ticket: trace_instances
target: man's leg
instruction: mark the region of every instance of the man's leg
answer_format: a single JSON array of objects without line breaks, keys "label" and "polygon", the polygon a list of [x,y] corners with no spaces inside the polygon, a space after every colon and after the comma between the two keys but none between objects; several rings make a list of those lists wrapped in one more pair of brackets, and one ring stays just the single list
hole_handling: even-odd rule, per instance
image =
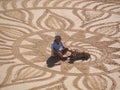
[{"label": "man's leg", "polygon": [[[68,49],[69,48],[65,48],[62,50],[62,54],[65,55],[67,53]],[[63,57],[62,60],[63,61],[67,60],[67,57]]]},{"label": "man's leg", "polygon": [[58,56],[52,56],[48,58],[47,63],[48,68],[49,67],[53,67],[55,64],[56,63],[61,60],[60,59]]},{"label": "man's leg", "polygon": [[62,51],[62,53],[63,55],[67,53],[68,49],[69,48],[64,48]]},{"label": "man's leg", "polygon": [[[64,61],[68,58],[66,57],[61,58],[58,54],[54,53],[55,56],[60,60],[60,59]],[[68,49],[69,48],[64,48],[61,52],[63,55],[67,53]]]}]

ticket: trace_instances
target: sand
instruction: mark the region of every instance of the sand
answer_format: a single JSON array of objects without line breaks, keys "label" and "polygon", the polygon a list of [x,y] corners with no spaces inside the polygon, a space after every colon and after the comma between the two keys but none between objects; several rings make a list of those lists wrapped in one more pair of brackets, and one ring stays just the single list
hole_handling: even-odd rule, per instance
[{"label": "sand", "polygon": [[[0,90],[120,90],[120,0],[0,0]],[[89,53],[91,57],[87,60],[81,61],[83,60],[78,60],[73,63],[69,63],[66,61],[61,61],[57,62],[55,66],[51,67],[47,66],[46,62],[50,56],[51,50],[50,46],[52,41],[53,41],[56,34],[60,34],[63,42],[66,47],[73,49],[75,49]]]}]

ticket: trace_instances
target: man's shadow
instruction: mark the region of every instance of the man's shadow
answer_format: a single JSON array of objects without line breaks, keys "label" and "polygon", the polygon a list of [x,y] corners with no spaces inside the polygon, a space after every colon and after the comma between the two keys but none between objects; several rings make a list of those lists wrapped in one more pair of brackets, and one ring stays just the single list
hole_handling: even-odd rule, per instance
[{"label": "man's shadow", "polygon": [[68,57],[70,57],[70,61],[67,63],[71,63],[71,64],[75,62],[75,61],[79,61],[80,60],[85,61],[89,59],[90,58],[90,54],[89,53],[85,53],[84,51],[84,53],[80,53],[78,57],[70,56]]},{"label": "man's shadow", "polygon": [[69,57],[69,62],[68,63],[72,64],[76,61],[80,60],[84,61],[89,59],[90,58],[90,54],[88,53],[82,53],[81,52],[80,57],[74,57],[72,56],[65,57],[62,59],[56,56],[50,56],[47,61],[48,62],[46,62],[48,67],[52,67],[56,65],[59,65],[55,63],[59,62],[61,60],[62,61],[66,61],[68,57]]}]

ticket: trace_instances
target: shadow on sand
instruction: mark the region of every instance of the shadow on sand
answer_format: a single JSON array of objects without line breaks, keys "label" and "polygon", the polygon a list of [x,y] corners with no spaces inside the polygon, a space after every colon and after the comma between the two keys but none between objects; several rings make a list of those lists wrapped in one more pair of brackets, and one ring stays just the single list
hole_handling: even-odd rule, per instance
[{"label": "shadow on sand", "polygon": [[68,63],[72,64],[76,61],[80,60],[84,61],[89,59],[90,58],[90,54],[88,53],[80,53],[78,57],[75,57],[71,55],[67,57],[65,57],[62,59],[56,56],[50,56],[47,61],[48,62],[46,62],[48,67],[52,67],[56,65],[61,65],[59,64],[55,64],[61,60],[62,61],[66,61],[67,59],[68,58],[69,58],[69,62]]}]

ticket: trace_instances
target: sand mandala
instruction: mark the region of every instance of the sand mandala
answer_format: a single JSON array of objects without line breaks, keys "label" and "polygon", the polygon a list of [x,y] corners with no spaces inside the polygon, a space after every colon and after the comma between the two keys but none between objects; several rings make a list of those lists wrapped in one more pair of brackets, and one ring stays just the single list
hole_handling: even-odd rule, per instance
[{"label": "sand mandala", "polygon": [[[0,90],[120,90],[120,0],[1,0],[0,3]],[[57,63],[60,64],[51,68],[47,67],[46,61],[50,56],[51,50],[50,46],[52,41],[53,41],[56,34],[61,34],[64,45],[69,48],[84,51],[90,54],[90,58],[84,61],[78,60],[71,64],[67,62],[61,61]]]}]

